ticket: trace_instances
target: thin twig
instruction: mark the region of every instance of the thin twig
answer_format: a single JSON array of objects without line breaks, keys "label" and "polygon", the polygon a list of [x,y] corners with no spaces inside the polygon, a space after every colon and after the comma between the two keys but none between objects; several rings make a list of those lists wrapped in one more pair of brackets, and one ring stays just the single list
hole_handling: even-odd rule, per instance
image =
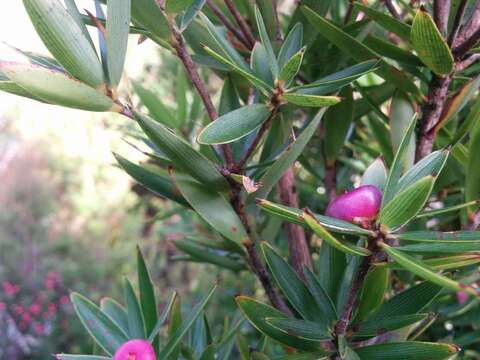
[{"label": "thin twig", "polygon": [[283,40],[283,37],[281,27],[278,9],[278,1],[276,0],[272,0],[272,4],[275,18],[276,34],[276,40],[280,42],[284,41]]},{"label": "thin twig", "polygon": [[333,163],[327,163],[325,167],[325,171],[324,184],[327,196],[330,202],[334,200],[336,200],[335,199],[337,195],[336,174],[336,165],[333,161]]},{"label": "thin twig", "polygon": [[238,30],[230,21],[225,15],[219,7],[211,0],[207,0],[207,4],[213,12],[217,17],[232,34],[248,49],[250,49],[253,47],[246,38],[241,31]]},{"label": "thin twig", "polygon": [[477,2],[473,13],[468,21],[461,29],[453,43],[453,48],[454,54],[457,58],[461,58],[471,47],[473,45],[477,42],[480,35],[478,31],[480,27],[480,2]]},{"label": "thin twig", "polygon": [[384,0],[385,5],[388,10],[392,16],[398,20],[402,20],[402,17],[393,4],[391,0]]},{"label": "thin twig", "polygon": [[458,72],[465,70],[467,68],[479,60],[480,60],[480,54],[474,54],[468,57],[464,60],[455,64],[455,71]]},{"label": "thin twig", "polygon": [[434,0],[433,6],[434,10],[434,20],[438,28],[445,38],[447,35],[448,21],[449,17],[450,7],[450,0]]},{"label": "thin twig", "polygon": [[[205,85],[200,76],[197,68],[191,56],[188,52],[181,34],[176,30],[174,26],[170,26],[174,40],[172,44],[183,64],[191,81],[195,87],[204,105],[208,115],[211,121],[216,121],[218,114]],[[232,167],[234,163],[231,148],[226,144],[221,146],[222,147],[227,167]]]},{"label": "thin twig", "polygon": [[240,28],[240,29],[243,34],[244,38],[248,41],[248,45],[249,49],[252,49],[256,41],[250,28],[236,7],[232,0],[225,0],[225,3],[227,7],[235,19]]},{"label": "thin twig", "polygon": [[[291,262],[295,270],[302,279],[304,266],[312,269],[312,264],[310,252],[306,235],[303,227],[299,225],[287,222],[284,225],[285,232],[287,236],[288,243]],[[295,177],[294,168],[290,167],[285,173],[280,180],[278,186],[280,198],[284,205],[295,208],[299,208],[299,203],[295,185]]]},{"label": "thin twig", "polygon": [[450,34],[448,40],[448,45],[451,47],[454,43],[456,41],[461,24],[465,11],[468,0],[461,0],[461,1],[457,9]]},{"label": "thin twig", "polygon": [[480,39],[480,23],[479,26],[475,32],[467,39],[457,47],[454,50],[454,54],[457,59],[461,59],[471,48],[477,44]]},{"label": "thin twig", "polygon": [[353,13],[354,1],[352,0],[350,0],[349,3],[345,16],[344,20],[344,24],[348,24],[350,21]]}]

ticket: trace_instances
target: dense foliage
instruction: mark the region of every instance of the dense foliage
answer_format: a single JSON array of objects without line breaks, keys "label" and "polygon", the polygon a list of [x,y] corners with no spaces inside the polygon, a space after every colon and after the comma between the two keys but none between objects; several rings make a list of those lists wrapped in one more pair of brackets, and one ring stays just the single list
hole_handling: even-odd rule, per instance
[{"label": "dense foliage", "polygon": [[[32,22],[53,58],[23,52],[29,63],[0,62],[0,89],[45,103],[98,112],[115,112],[134,122],[127,135],[147,159],[139,165],[115,154],[119,166],[142,186],[179,208],[192,212],[203,225],[194,227],[189,237],[176,240],[174,245],[184,254],[175,260],[208,263],[236,274],[251,272],[258,280],[258,292],[234,298],[242,316],[232,312],[223,326],[212,327],[203,311],[221,283],[210,285],[192,308],[184,309],[176,292],[159,311],[157,293],[141,251],[137,250],[138,292],[127,278],[124,283],[124,300],[104,299],[99,306],[77,292],[70,296],[78,316],[98,346],[97,356],[57,355],[61,360],[89,359],[142,360],[161,359],[439,359],[480,357],[479,281],[480,243],[478,202],[480,191],[480,169],[475,155],[480,149],[480,109],[477,43],[480,38],[480,3],[476,1],[391,2],[227,0],[119,0],[95,1],[97,14],[80,14],[74,0],[22,0]],[[161,92],[152,83],[133,81],[133,94],[120,86],[129,36],[138,33],[140,42],[148,39],[160,45],[162,53],[175,58],[159,68]],[[95,45],[86,26],[97,27],[100,44]],[[252,288],[246,281],[235,288],[237,295]],[[245,329],[242,318],[252,326]]]}]

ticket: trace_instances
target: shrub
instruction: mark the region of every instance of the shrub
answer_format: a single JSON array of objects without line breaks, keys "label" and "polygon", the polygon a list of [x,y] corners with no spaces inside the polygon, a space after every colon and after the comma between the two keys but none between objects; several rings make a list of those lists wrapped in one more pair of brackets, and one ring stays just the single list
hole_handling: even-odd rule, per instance
[{"label": "shrub", "polygon": [[[1,89],[47,103],[92,111],[117,113],[136,122],[138,132],[132,136],[149,160],[138,165],[117,154],[118,164],[134,179],[154,193],[194,212],[210,230],[175,242],[185,261],[209,263],[236,273],[249,271],[256,275],[263,297],[240,295],[235,299],[246,320],[263,335],[255,340],[238,332],[236,351],[221,355],[227,331],[213,337],[206,320],[194,327],[213,291],[209,291],[184,320],[174,298],[159,317],[151,281],[139,255],[139,297],[127,280],[124,304],[110,302],[115,311],[100,307],[78,294],[71,295],[78,314],[106,357],[120,357],[128,340],[149,339],[160,359],[268,358],[295,359],[444,359],[454,356],[478,359],[478,271],[480,236],[477,206],[480,184],[475,154],[479,149],[478,57],[475,47],[480,37],[480,9],[477,3],[434,1],[426,5],[385,2],[385,7],[345,1],[305,1],[293,3],[285,13],[279,11],[277,1],[127,0],[104,1],[107,12],[97,0],[97,15],[80,15],[73,0],[23,0],[36,30],[55,59],[25,52],[29,64],[0,62]],[[130,32],[140,34],[140,41],[150,39],[175,56],[180,66],[162,68],[164,78],[175,81],[175,96],[166,98],[142,83],[134,83],[135,101],[119,87]],[[84,24],[98,28],[100,57]],[[337,198],[339,190],[350,190],[365,186]],[[76,355],[60,355],[60,359],[77,359]],[[168,316],[170,331],[162,329]],[[162,336],[161,346],[156,345],[158,333]]]}]

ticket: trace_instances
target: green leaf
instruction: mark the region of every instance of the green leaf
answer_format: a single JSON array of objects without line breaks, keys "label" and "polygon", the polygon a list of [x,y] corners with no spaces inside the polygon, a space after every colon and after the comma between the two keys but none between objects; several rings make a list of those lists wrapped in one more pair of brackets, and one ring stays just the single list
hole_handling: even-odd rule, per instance
[{"label": "green leaf", "polygon": [[206,0],[194,0],[192,4],[186,9],[184,14],[183,14],[181,22],[180,29],[181,32],[185,31],[198,14],[199,14],[206,2]]},{"label": "green leaf", "polygon": [[292,57],[296,54],[302,49],[303,41],[303,25],[300,23],[296,23],[291,29],[288,34],[280,49],[278,56],[277,62],[280,69],[283,69],[286,64],[290,61]]},{"label": "green leaf", "polygon": [[229,269],[238,273],[240,271],[245,270],[245,265],[227,256],[218,254],[218,253],[204,246],[202,246],[193,241],[189,240],[175,240],[175,246],[182,251],[189,255],[197,261],[213,264],[223,268]]},{"label": "green leaf", "polygon": [[177,115],[177,122],[180,129],[186,123],[188,115],[188,104],[187,99],[188,85],[188,81],[183,66],[178,66],[175,81],[175,99],[177,107],[176,109]]},{"label": "green leaf", "polygon": [[106,37],[107,55],[108,75],[109,83],[115,88],[117,87],[122,77],[127,49],[131,14],[131,0],[107,0],[107,20]]},{"label": "green leaf", "polygon": [[279,79],[283,81],[288,85],[294,78],[300,70],[303,60],[304,55],[307,48],[304,47],[291,57],[289,61],[282,67],[279,75]]},{"label": "green leaf", "polygon": [[132,81],[135,92],[139,97],[141,102],[148,110],[153,119],[169,127],[174,128],[179,128],[179,123],[174,115],[173,116],[172,110],[167,107],[160,98],[159,96],[152,91],[144,87],[137,81]]},{"label": "green leaf", "polygon": [[160,45],[167,48],[171,48],[168,42],[170,39],[170,31],[167,19],[163,13],[155,0],[132,0],[131,15],[132,19],[135,25],[139,25],[150,32],[149,37]]},{"label": "green leaf", "polygon": [[366,256],[370,255],[370,251],[364,248],[344,242],[342,242],[330,234],[327,229],[324,228],[316,218],[310,211],[304,211],[302,216],[308,225],[315,233],[320,238],[331,246],[339,250],[348,254],[360,256]]},{"label": "green leaf", "polygon": [[363,322],[354,325],[351,330],[354,337],[365,337],[376,336],[381,335],[387,332],[403,328],[410,325],[414,324],[427,318],[428,314],[414,314],[410,315],[393,316],[386,318],[381,321],[375,320]]},{"label": "green leaf", "polygon": [[94,44],[86,26],[75,2],[75,0],[64,0],[65,6],[67,11],[77,24],[86,38],[87,38],[93,48],[94,48]]},{"label": "green leaf", "polygon": [[[415,110],[412,103],[410,101],[405,95],[399,92],[396,92],[393,97],[390,105],[389,120],[392,143],[394,152],[397,152],[405,134],[408,130],[412,118],[415,114]],[[414,133],[412,133],[411,138],[407,147],[403,162],[403,170],[408,171],[413,165],[415,160],[416,142],[416,138]]]},{"label": "green leaf", "polygon": [[341,98],[334,96],[326,96],[310,95],[298,93],[286,93],[282,95],[283,99],[288,102],[299,106],[308,107],[316,107],[331,106],[336,104],[340,102]]},{"label": "green leaf", "polygon": [[79,355],[58,354],[57,353],[56,358],[59,360],[110,360],[110,358],[102,356],[80,355]]},{"label": "green leaf", "polygon": [[262,44],[265,48],[268,61],[274,79],[277,79],[279,76],[279,68],[275,54],[268,34],[261,14],[258,6],[255,6],[255,14],[256,22]]},{"label": "green leaf", "polygon": [[305,128],[295,141],[288,146],[279,156],[277,160],[268,169],[260,179],[262,186],[259,190],[249,195],[247,201],[251,202],[254,198],[266,198],[270,192],[290,166],[294,163],[303,151],[306,146],[318,127],[326,109],[321,109],[310,123]]},{"label": "green leaf", "polygon": [[422,7],[417,13],[412,24],[411,37],[411,42],[418,56],[426,66],[438,75],[447,75],[453,70],[454,60],[449,47],[445,41],[432,18],[426,10]]},{"label": "green leaf", "polygon": [[139,166],[131,162],[117,154],[114,155],[117,161],[124,171],[128,173],[133,179],[149,190],[158,195],[172,200],[180,204],[188,207],[189,205],[173,184],[167,173],[163,174],[159,171],[155,172],[150,168]]},{"label": "green leaf", "polygon": [[326,292],[332,301],[334,308],[336,303],[341,285],[343,275],[347,266],[347,258],[346,254],[338,250],[326,243],[322,243],[319,253],[318,261],[315,262],[315,268],[318,274],[318,279],[322,287]]},{"label": "green leaf", "polygon": [[201,185],[193,179],[181,173],[173,171],[172,176],[181,193],[201,217],[217,231],[224,236],[240,245],[248,238],[246,231],[239,217],[228,200],[210,186]]},{"label": "green leaf", "polygon": [[271,111],[265,104],[257,104],[253,105],[248,105],[221,116],[204,128],[198,136],[198,142],[202,144],[223,144],[232,142],[242,138],[255,130],[269,117]]},{"label": "green leaf", "polygon": [[[429,267],[435,270],[439,270],[443,271],[448,270],[455,270],[464,267],[480,263],[480,257],[476,252],[471,254],[464,254],[449,256],[434,258],[424,259],[423,262]],[[399,265],[395,263],[391,263],[386,266],[390,269],[395,270],[406,270]],[[385,266],[380,264],[377,266]]]},{"label": "green leaf", "polygon": [[463,139],[475,126],[480,118],[480,97],[478,97],[475,102],[475,103],[471,108],[465,120],[459,127],[455,135],[453,143],[457,143]]},{"label": "green leaf", "polygon": [[[257,199],[257,205],[267,212],[280,217],[290,222],[303,225],[306,225],[303,215],[303,210],[285,206],[280,204],[274,203],[264,199]],[[323,226],[330,231],[337,233],[360,235],[375,236],[372,231],[365,229],[351,223],[317,214],[315,214],[317,221]]]},{"label": "green leaf", "polygon": [[436,343],[418,342],[392,342],[368,346],[355,349],[361,360],[430,360],[434,359],[439,360],[448,358],[452,356],[460,350],[456,345]]},{"label": "green leaf", "polygon": [[78,293],[73,293],[71,296],[71,300],[77,315],[80,319],[83,325],[90,335],[101,348],[106,351],[106,354],[113,355],[120,346],[128,340],[127,335],[106,315],[92,302]]},{"label": "green leaf", "polygon": [[24,5],[34,27],[45,45],[58,62],[71,74],[78,79],[93,87],[100,87],[104,82],[103,70],[96,53],[90,42],[78,24],[67,11],[60,0],[23,0]]},{"label": "green leaf", "polygon": [[365,171],[362,177],[361,185],[373,185],[382,190],[384,189],[387,178],[387,170],[384,162],[382,158],[378,158],[374,161],[373,161]]},{"label": "green leaf", "polygon": [[436,177],[442,170],[448,158],[449,154],[449,150],[439,150],[431,153],[422,159],[418,162],[404,175],[400,179],[397,186],[397,192],[403,191],[405,189],[421,179],[427,176],[432,176]]},{"label": "green leaf", "polygon": [[295,319],[291,318],[270,318],[266,317],[266,322],[274,327],[287,334],[296,336],[303,339],[317,341],[322,341],[331,339],[332,336],[326,331],[325,326],[320,325],[320,323],[306,320]]},{"label": "green leaf", "polygon": [[194,0],[166,0],[165,3],[165,9],[167,13],[171,13],[174,14],[179,13],[183,11],[192,4]]},{"label": "green leaf", "polygon": [[329,296],[327,292],[323,287],[320,281],[317,277],[308,267],[304,267],[303,271],[306,283],[309,290],[312,295],[325,318],[324,321],[326,324],[327,328],[329,328],[337,318],[336,308],[332,300]]},{"label": "green leaf", "polygon": [[270,246],[265,241],[262,245],[262,250],[271,273],[276,282],[288,301],[303,318],[320,323],[324,322],[325,317],[314,298],[302,280],[298,276],[290,265]]},{"label": "green leaf", "polygon": [[480,198],[480,168],[474,154],[478,154],[480,150],[480,123],[478,120],[472,130],[470,136],[469,148],[470,154],[468,162],[465,180],[465,201],[472,201]]},{"label": "green leaf", "polygon": [[196,179],[203,184],[210,186],[214,189],[220,191],[228,188],[228,183],[215,165],[203,155],[197,151],[188,143],[183,139],[173,133],[161,124],[140,113],[136,112],[134,114],[135,118],[146,134],[158,148],[168,156],[176,168],[183,170],[191,175]]},{"label": "green leaf", "polygon": [[319,350],[319,345],[317,341],[311,341],[288,334],[269,324],[266,320],[266,318],[282,318],[287,319],[287,316],[281,312],[267,305],[245,296],[237,296],[236,300],[239,307],[245,316],[257,330],[269,337],[286,345],[299,349],[307,351],[312,351]]},{"label": "green leaf", "polygon": [[148,341],[152,343],[157,336],[161,329],[161,328],[166,321],[170,313],[174,303],[177,298],[178,295],[175,291],[170,297],[169,301],[164,307],[161,314],[159,316],[154,328],[150,334],[148,338]]},{"label": "green leaf", "polygon": [[412,139],[412,135],[416,125],[416,116],[414,115],[406,132],[405,133],[403,138],[396,153],[390,169],[389,176],[388,176],[383,195],[381,208],[383,209],[392,199],[397,192],[397,186],[401,177],[403,168],[404,161],[406,157],[409,145]]},{"label": "green leaf", "polygon": [[370,269],[365,279],[362,292],[360,298],[360,303],[357,314],[357,319],[361,320],[366,318],[368,314],[374,312],[383,303],[385,296],[390,284],[390,270],[385,267],[375,267]]},{"label": "green leaf", "polygon": [[124,280],[124,292],[125,302],[127,306],[127,312],[129,329],[129,333],[132,338],[139,339],[146,339],[145,322],[140,304],[134,290],[132,285],[126,277]]},{"label": "green leaf", "polygon": [[480,250],[480,241],[472,241],[468,242],[462,241],[451,241],[453,242],[431,243],[424,243],[397,247],[397,249],[405,252],[412,253],[420,253],[418,254],[427,253],[432,253],[439,254],[443,253],[452,254],[456,253],[479,252]]},{"label": "green leaf", "polygon": [[121,110],[119,106],[113,103],[111,99],[93,88],[77,80],[70,77],[62,72],[35,65],[7,62],[0,62],[0,71],[4,72],[9,79],[26,90],[27,92],[44,101],[51,104],[91,111],[103,112],[108,111],[114,111],[118,112]]},{"label": "green leaf", "polygon": [[[392,59],[400,63],[414,67],[423,66],[423,64],[419,58],[408,50],[402,48],[395,44],[372,35],[368,35],[364,40],[363,43],[371,49],[380,55],[384,57]],[[423,80],[423,79],[416,70],[417,69],[411,70],[407,67],[405,71],[409,72]]]},{"label": "green leaf", "polygon": [[[172,308],[169,315],[168,329],[167,334],[169,338],[173,336],[178,329],[182,326],[182,304],[180,296],[176,296],[172,305]],[[175,360],[179,357],[181,352],[181,347],[179,343],[173,347],[170,355],[166,357],[166,360]]]},{"label": "green leaf", "polygon": [[203,48],[205,52],[221,63],[225,64],[234,71],[244,77],[249,81],[256,87],[263,90],[272,92],[271,86],[266,83],[261,79],[257,77],[252,73],[250,69],[244,69],[238,66],[234,63],[226,58],[217,53],[213,50],[206,46]]},{"label": "green leaf", "polygon": [[328,109],[325,115],[325,154],[328,161],[332,162],[336,159],[346,140],[353,118],[353,91],[351,87],[346,87],[339,93],[339,97],[343,98],[343,101],[336,105]]},{"label": "green leaf", "polygon": [[465,242],[476,241],[480,241],[480,231],[460,231],[450,232],[428,231],[411,231],[393,235],[398,239],[404,241],[432,242],[433,243],[458,242],[460,243]]},{"label": "green leaf", "polygon": [[264,46],[260,43],[256,42],[252,51],[251,56],[251,68],[255,75],[257,76],[270,86],[274,85],[273,77],[267,59],[267,54]]},{"label": "green leaf", "polygon": [[181,326],[173,335],[169,337],[168,341],[165,346],[160,352],[158,359],[164,359],[171,355],[175,350],[181,341],[188,331],[192,326],[197,318],[201,315],[205,307],[211,298],[216,289],[217,289],[218,285],[215,285],[202,300],[198,302],[183,322]]},{"label": "green leaf", "polygon": [[380,212],[378,220],[384,229],[394,229],[405,225],[419,213],[425,205],[432,191],[435,182],[435,178],[431,176],[426,176],[401,192],[392,199]]},{"label": "green leaf", "polygon": [[395,83],[396,87],[420,97],[419,91],[415,84],[402,72],[379,57],[379,55],[359,41],[341,29],[317,14],[305,5],[302,9],[307,18],[321,34],[321,35],[334,44],[343,52],[357,61],[364,61],[374,59],[380,60],[381,65],[375,72],[387,81]]},{"label": "green leaf", "polygon": [[[154,329],[158,319],[157,305],[153,283],[149,272],[145,262],[144,257],[139,246],[137,246],[137,271],[140,294],[140,302],[145,324],[146,334],[150,334]],[[158,339],[155,340],[154,348],[158,349]]]},{"label": "green leaf", "polygon": [[103,312],[113,320],[116,324],[125,334],[129,334],[127,313],[125,308],[113,299],[109,298],[102,298],[100,303],[100,307]]},{"label": "green leaf", "polygon": [[[0,91],[3,91],[11,94],[16,95],[23,97],[32,99],[41,102],[45,103],[45,101],[34,95],[15,83],[9,80],[3,80],[3,76],[1,80],[0,78]],[[5,79],[7,79],[6,76]]]},{"label": "green leaf", "polygon": [[368,317],[368,321],[382,321],[393,316],[398,316],[414,314],[418,313],[425,309],[439,294],[442,289],[441,287],[433,283],[425,281],[411,287],[408,289],[397,294],[382,304],[378,310]]},{"label": "green leaf", "polygon": [[422,278],[454,291],[464,291],[476,296],[478,291],[469,286],[457,282],[435,272],[419,260],[408,255],[383,243],[379,244],[383,250],[400,265],[406,269],[406,270],[411,272]]},{"label": "green leaf", "polygon": [[354,6],[358,9],[362,11],[365,15],[373,20],[381,26],[387,30],[399,36],[404,40],[408,42],[410,41],[410,37],[411,27],[404,22],[402,22],[385,13],[366,6],[359,2],[355,2]]}]

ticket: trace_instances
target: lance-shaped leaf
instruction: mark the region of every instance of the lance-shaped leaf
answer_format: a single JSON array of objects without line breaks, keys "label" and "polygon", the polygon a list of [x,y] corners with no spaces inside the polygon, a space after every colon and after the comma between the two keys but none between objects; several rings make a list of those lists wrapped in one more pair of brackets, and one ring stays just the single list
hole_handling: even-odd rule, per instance
[{"label": "lance-shaped leaf", "polygon": [[116,87],[120,81],[123,71],[127,49],[131,12],[131,0],[107,0],[107,19],[106,38],[107,54],[108,76],[110,85]]},{"label": "lance-shaped leaf", "polygon": [[219,254],[218,252],[201,245],[196,242],[187,239],[175,241],[175,246],[179,249],[193,258],[193,260],[206,263],[210,263],[226,269],[228,269],[238,273],[240,271],[245,270],[245,265],[229,257],[224,254]]},{"label": "lance-shaped leaf", "polygon": [[190,24],[200,12],[205,4],[207,0],[194,0],[192,4],[186,9],[182,17],[180,26],[180,30],[181,32],[185,31]]},{"label": "lance-shaped leaf", "polygon": [[385,267],[376,267],[369,270],[365,279],[361,295],[360,296],[360,305],[359,305],[356,319],[360,320],[365,319],[367,315],[375,311],[383,302],[387,291],[390,285],[390,270]]},{"label": "lance-shaped leaf", "polygon": [[15,95],[32,99],[41,102],[45,102],[45,101],[34,95],[12,81],[10,80],[5,76],[4,76],[0,78],[0,91],[2,91]]},{"label": "lance-shaped leaf", "polygon": [[329,328],[338,317],[336,311],[335,306],[332,300],[325,289],[323,287],[319,278],[308,267],[304,267],[303,271],[306,283],[309,290],[312,295],[317,303],[318,307],[320,308],[324,315],[327,328]]},{"label": "lance-shaped leaf", "polygon": [[345,87],[338,95],[345,100],[327,110],[325,117],[325,154],[328,161],[331,162],[335,161],[346,140],[349,129],[353,119],[353,92],[351,87]]},{"label": "lance-shaped leaf", "polygon": [[[455,270],[464,267],[480,263],[480,255],[477,253],[473,253],[471,254],[464,254],[448,256],[435,258],[423,259],[423,262],[432,269],[437,270],[445,271],[446,270]],[[406,270],[399,265],[395,263],[389,263],[386,267],[393,270]],[[384,264],[378,263],[380,264],[378,266],[382,267],[386,265]]]},{"label": "lance-shaped leaf", "polygon": [[465,201],[472,201],[480,198],[480,167],[478,166],[478,162],[475,155],[479,153],[480,149],[480,121],[477,121],[471,133],[470,138],[470,142],[469,147],[470,155],[468,160],[467,171],[465,182]]},{"label": "lance-shaped leaf", "polygon": [[374,161],[373,161],[365,171],[362,177],[361,185],[373,185],[382,190],[384,189],[387,178],[387,170],[384,162],[382,158],[378,158]]},{"label": "lance-shaped leaf", "polygon": [[410,41],[410,37],[411,27],[404,22],[402,22],[385,13],[366,6],[359,2],[357,2],[353,5],[360,10],[367,16],[373,20],[385,29],[394,33],[406,41]]},{"label": "lance-shaped leaf", "polygon": [[395,44],[372,35],[368,35],[363,42],[367,46],[371,49],[376,52],[380,55],[384,57],[392,59],[398,62],[408,66],[405,70],[416,76],[421,80],[427,81],[423,78],[423,74],[418,72],[418,70],[412,67],[422,66],[423,64],[418,57],[408,50],[403,49]]},{"label": "lance-shaped leaf", "polygon": [[320,123],[326,109],[321,109],[310,123],[306,127],[293,143],[288,146],[280,155],[273,165],[272,164],[260,179],[262,186],[257,192],[250,194],[247,200],[249,202],[256,198],[266,198],[272,189],[291,165],[296,161],[315,132]]},{"label": "lance-shaped leaf", "polygon": [[173,170],[172,176],[181,193],[199,215],[217,231],[228,239],[240,244],[248,237],[244,227],[240,219],[227,199],[210,186],[203,185],[186,175]]},{"label": "lance-shaped leaf", "polygon": [[430,360],[435,359],[440,360],[449,358],[461,350],[456,345],[450,344],[419,342],[407,341],[409,342],[394,342],[369,346],[355,349],[361,360],[370,360],[374,359],[383,360]]},{"label": "lance-shaped leaf", "polygon": [[332,335],[327,332],[324,326],[318,322],[289,318],[265,318],[266,322],[274,327],[287,334],[293,335],[304,339],[316,341],[322,341],[331,339]]},{"label": "lance-shaped leaf", "polygon": [[194,0],[166,0],[165,3],[165,9],[167,13],[171,13],[174,14],[179,13],[183,11],[192,4]]},{"label": "lance-shaped leaf", "polygon": [[262,15],[259,10],[258,6],[255,6],[255,15],[257,26],[262,43],[266,51],[267,58],[269,65],[271,71],[274,79],[277,79],[279,75],[279,68],[275,54],[268,34],[265,25]]},{"label": "lance-shaped leaf", "polygon": [[348,254],[360,256],[366,256],[370,255],[370,250],[348,243],[344,241],[340,241],[331,234],[318,222],[315,216],[309,211],[304,211],[302,216],[307,224],[315,233],[320,238],[331,246],[339,250]]},{"label": "lance-shaped leaf", "polygon": [[381,320],[382,321],[375,320],[362,322],[354,325],[351,329],[354,337],[364,337],[377,336],[385,333],[386,332],[396,330],[414,324],[427,318],[428,314],[413,314],[409,315],[392,316]]},{"label": "lance-shaped leaf", "polygon": [[378,221],[381,223],[384,229],[393,229],[405,225],[421,211],[429,197],[434,185],[435,178],[431,176],[427,176],[407,188],[394,197],[380,212]]},{"label": "lance-shaped leaf", "polygon": [[256,42],[252,51],[251,56],[251,68],[255,75],[262,79],[266,83],[270,86],[273,86],[274,84],[273,76],[268,63],[266,60],[267,56],[265,48],[262,43]]},{"label": "lance-shaped leaf", "polygon": [[205,307],[213,295],[218,286],[219,285],[214,285],[204,298],[202,299],[197,304],[191,311],[182,323],[182,324],[169,338],[167,342],[163,348],[160,352],[158,358],[161,359],[165,359],[169,357],[177,348],[179,344],[184,337],[193,325],[196,320],[202,313]]},{"label": "lance-shaped leaf", "polygon": [[94,87],[98,87],[104,83],[104,77],[101,65],[94,49],[89,41],[77,23],[69,14],[60,0],[23,0],[24,5],[37,32],[45,45],[58,62],[71,74],[78,79]]},{"label": "lance-shaped leaf", "polygon": [[85,110],[101,112],[110,111],[120,112],[121,107],[115,103],[108,97],[91,87],[61,72],[35,65],[7,62],[0,62],[0,71],[4,72],[9,79],[26,90],[28,92],[47,103]]},{"label": "lance-shaped leaf", "polygon": [[405,252],[412,253],[417,253],[421,254],[423,253],[440,254],[444,253],[449,254],[459,253],[476,252],[480,252],[480,241],[451,241],[453,242],[431,243],[425,243],[408,245],[397,247],[397,249]]},{"label": "lance-shaped leaf", "polygon": [[75,310],[83,325],[98,345],[110,355],[113,355],[118,348],[129,339],[127,335],[117,326],[113,320],[102,312],[101,309],[88,299],[77,293],[73,293],[71,296],[71,300]]},{"label": "lance-shaped leaf", "polygon": [[147,338],[146,337],[145,322],[140,303],[135,293],[133,286],[129,280],[126,277],[124,280],[124,293],[125,301],[127,308],[127,315],[129,330],[129,335],[134,338],[143,339]]},{"label": "lance-shaped leaf", "polygon": [[318,107],[335,105],[341,101],[341,98],[334,96],[325,96],[311,95],[296,93],[286,93],[282,95],[283,99],[289,103],[305,107]]},{"label": "lance-shaped leaf", "polygon": [[[148,269],[145,262],[144,257],[139,246],[137,246],[137,272],[140,295],[140,303],[143,316],[145,323],[146,334],[150,334],[154,330],[158,317],[157,306],[154,288]],[[154,348],[158,348],[158,339],[155,339]]]},{"label": "lance-shaped leaf", "polygon": [[[408,130],[411,120],[415,113],[413,105],[410,101],[404,94],[397,92],[393,97],[390,105],[389,120],[392,143],[394,152],[397,152],[405,134]],[[404,171],[408,171],[413,166],[415,159],[416,142],[414,133],[412,133],[403,161],[403,167]]]},{"label": "lance-shaped leaf", "polygon": [[168,316],[171,312],[172,308],[176,302],[178,295],[176,292],[172,292],[174,293],[170,296],[168,303],[164,306],[162,311],[160,315],[159,314],[158,319],[154,327],[154,328],[150,334],[148,340],[149,342],[153,342],[155,338],[159,333],[161,329],[161,328],[167,320]]},{"label": "lance-shaped leaf", "polygon": [[289,61],[282,67],[279,75],[279,79],[283,81],[288,85],[292,81],[299,71],[301,67],[306,48],[304,47],[291,57]]},{"label": "lance-shaped leaf", "polygon": [[405,241],[428,242],[436,243],[455,242],[469,242],[480,241],[480,231],[460,231],[450,232],[428,231],[411,231],[407,232],[397,234],[396,233],[394,237],[400,240]]},{"label": "lance-shaped leaf", "polygon": [[426,280],[430,281],[436,284],[454,291],[464,291],[474,295],[478,295],[477,290],[472,287],[462,284],[437,273],[431,269],[424,263],[417,259],[381,242],[380,246],[390,257],[407,270]]},{"label": "lance-shaped leaf", "polygon": [[266,321],[267,318],[287,319],[286,315],[272,307],[245,296],[238,296],[236,299],[237,304],[246,317],[257,330],[271,338],[284,344],[299,349],[307,351],[312,351],[319,350],[319,345],[318,341],[312,341],[300,338],[284,332],[273,326]]},{"label": "lance-shaped leaf", "polygon": [[270,271],[279,287],[289,302],[303,318],[323,324],[324,328],[326,326],[325,317],[322,311],[318,306],[315,300],[303,281],[298,276],[290,265],[270,246],[265,241],[262,245],[262,250]]},{"label": "lance-shaped leaf", "polygon": [[116,324],[125,334],[129,334],[127,313],[125,308],[115,300],[107,297],[108,298],[102,298],[100,303],[100,307],[103,312],[113,320]]},{"label": "lance-shaped leaf", "polygon": [[188,207],[189,205],[173,184],[167,173],[161,173],[160,169],[156,172],[151,168],[137,165],[131,162],[117,154],[113,154],[120,166],[134,179],[143,186],[159,196],[170,199],[180,204]]},{"label": "lance-shaped leaf", "polygon": [[280,69],[283,69],[286,64],[291,60],[291,58],[301,50],[303,43],[303,25],[300,23],[296,23],[289,32],[283,43],[278,55],[277,62]]},{"label": "lance-shaped leaf", "polygon": [[192,146],[183,139],[176,135],[163,125],[138,112],[134,113],[135,118],[143,130],[156,146],[169,157],[175,167],[184,171],[191,175],[201,183],[209,186],[218,191],[228,188],[228,184],[215,165],[202,154],[194,149]]},{"label": "lance-shaped leaf", "polygon": [[305,6],[301,8],[308,19],[325,38],[337,46],[344,53],[358,61],[364,61],[372,59],[380,60],[381,65],[376,71],[377,74],[389,82],[394,82],[396,86],[406,92],[419,96],[419,91],[415,84],[402,72],[379,57],[379,55],[352,36],[317,14],[309,8]]},{"label": "lance-shaped leaf", "polygon": [[55,359],[62,360],[110,360],[110,358],[109,357],[90,355],[77,355],[61,354],[57,354]]},{"label": "lance-shaped leaf", "polygon": [[323,95],[334,92],[349,84],[355,80],[373,71],[378,67],[379,61],[377,60],[367,60],[329,75],[325,77],[308,84],[295,87],[291,89],[303,94],[318,95]]},{"label": "lance-shaped leaf", "polygon": [[167,19],[163,13],[155,0],[132,0],[131,15],[133,23],[142,27],[150,32],[149,37],[162,46],[169,48],[168,40],[170,39],[170,31]]},{"label": "lance-shaped leaf", "polygon": [[[306,225],[303,215],[303,210],[279,204],[263,199],[257,199],[257,205],[264,210],[285,220],[297,224]],[[371,230],[364,229],[356,225],[337,219],[317,214],[315,214],[316,219],[323,226],[330,231],[337,233],[360,235],[374,236],[374,234]]]},{"label": "lance-shaped leaf", "polygon": [[392,163],[385,187],[382,199],[382,210],[392,199],[397,191],[397,186],[399,181],[402,174],[403,166],[405,157],[406,157],[409,145],[412,139],[412,135],[416,125],[416,115],[411,120],[409,127],[405,133],[403,138],[395,155],[394,159]]},{"label": "lance-shaped leaf", "polygon": [[66,8],[66,9],[70,15],[78,25],[82,32],[88,40],[94,49],[94,45],[92,40],[85,23],[84,22],[81,15],[75,2],[75,0],[64,0]]},{"label": "lance-shaped leaf", "polygon": [[411,37],[411,42],[418,56],[426,66],[438,75],[447,75],[453,70],[454,60],[449,47],[443,38],[434,21],[427,11],[422,7],[417,13],[412,24]]},{"label": "lance-shaped leaf", "polygon": [[265,104],[257,104],[253,105],[248,105],[221,116],[204,128],[198,137],[198,142],[202,144],[222,144],[229,143],[242,138],[255,130],[269,117],[271,111]]}]

